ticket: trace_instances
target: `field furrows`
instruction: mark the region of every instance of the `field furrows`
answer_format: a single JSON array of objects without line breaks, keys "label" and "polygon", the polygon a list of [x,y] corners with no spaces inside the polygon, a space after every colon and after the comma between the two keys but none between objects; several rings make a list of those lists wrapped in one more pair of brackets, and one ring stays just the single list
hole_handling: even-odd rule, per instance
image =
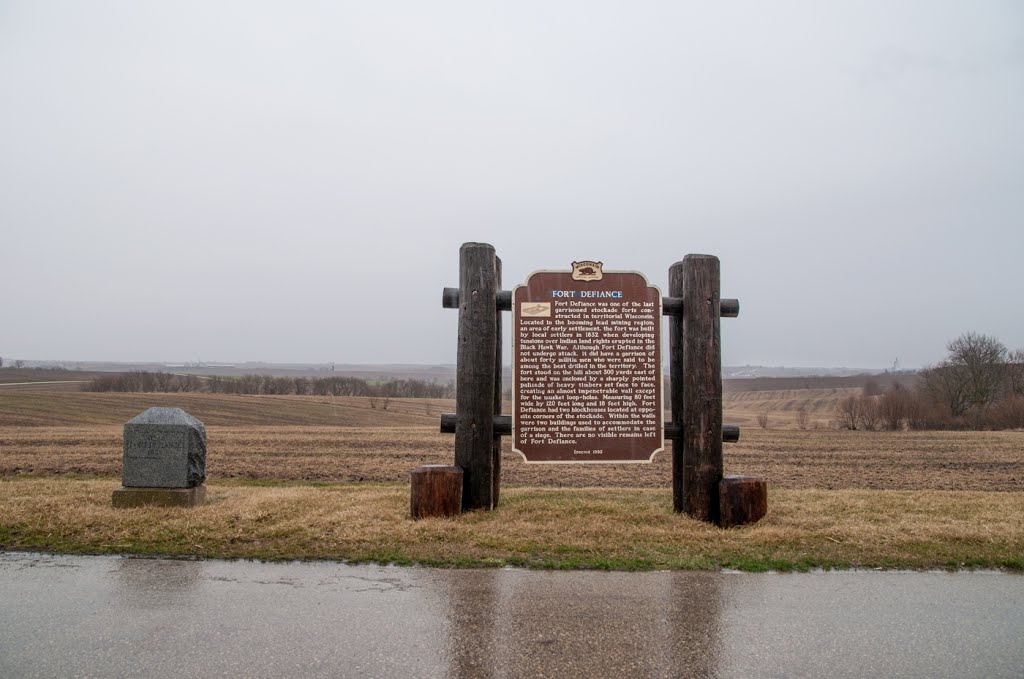
[{"label": "field furrows", "polygon": [[[822,430],[745,430],[740,443],[725,445],[725,472],[761,475],[780,488],[1024,491],[1024,432],[846,432]],[[437,433],[435,426],[410,428],[277,426],[227,427],[210,425],[207,471],[211,478],[255,478],[330,481],[406,482],[415,466],[430,463],[452,464],[454,436]],[[121,429],[120,425],[61,427],[0,427],[0,474],[89,474],[119,476],[121,469]],[[506,484],[578,487],[671,487],[671,445],[650,465],[526,465],[504,440],[502,478]]]},{"label": "field furrows", "polygon": [[739,392],[726,393],[723,398],[723,407],[727,410],[761,410],[794,412],[802,407],[813,413],[832,413],[840,399],[852,395],[859,395],[862,390],[853,388],[836,388],[830,389],[784,390],[779,391]]},{"label": "field furrows", "polygon": [[452,400],[438,399],[371,399],[363,397],[301,396],[246,396],[200,393],[114,393],[64,392],[42,389],[33,393],[0,391],[0,427],[122,424],[149,407],[180,407],[206,424],[215,426],[270,425],[355,426],[396,427],[435,425],[441,412],[452,408]]}]

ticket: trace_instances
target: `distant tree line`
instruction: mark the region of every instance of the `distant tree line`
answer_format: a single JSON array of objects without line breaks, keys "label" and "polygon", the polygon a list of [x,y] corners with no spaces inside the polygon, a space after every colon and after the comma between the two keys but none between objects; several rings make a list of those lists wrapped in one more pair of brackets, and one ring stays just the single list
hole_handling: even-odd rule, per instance
[{"label": "distant tree line", "polygon": [[95,377],[86,384],[85,391],[98,392],[199,392],[208,390],[204,380],[192,375],[181,375],[159,372],[136,371],[123,373],[113,373]]},{"label": "distant tree line", "polygon": [[361,396],[391,398],[454,398],[454,383],[441,384],[412,379],[401,379],[382,382],[372,382],[356,377],[328,377],[324,378],[284,377],[265,375],[247,375],[236,377],[182,375],[159,372],[137,371],[105,375],[94,378],[86,386],[86,391],[99,392],[200,392],[226,394],[267,395]]},{"label": "distant tree line", "polygon": [[948,355],[944,361],[920,370],[918,384],[912,388],[905,388],[896,383],[883,392],[871,379],[865,384],[862,395],[843,398],[836,407],[836,414],[841,428],[866,430],[935,429],[1007,429],[1024,428],[1024,350],[1009,351],[996,337],[967,332],[947,345]]}]

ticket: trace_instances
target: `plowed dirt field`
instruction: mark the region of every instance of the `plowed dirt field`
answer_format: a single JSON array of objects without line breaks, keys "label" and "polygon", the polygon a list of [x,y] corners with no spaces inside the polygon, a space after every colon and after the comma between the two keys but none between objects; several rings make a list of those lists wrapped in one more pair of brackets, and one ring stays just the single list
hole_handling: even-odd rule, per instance
[{"label": "plowed dirt field", "polygon": [[[1024,432],[852,432],[828,430],[766,430],[746,428],[739,443],[725,445],[725,472],[765,476],[773,486],[782,488],[1024,491]],[[207,472],[211,478],[286,479],[328,481],[405,482],[416,465],[430,463],[452,464],[454,437],[430,427],[386,428],[368,427],[260,426],[243,427],[209,426]],[[0,427],[0,474],[75,474],[117,476],[121,473],[122,430],[120,425],[61,427]],[[671,445],[650,464],[616,465],[526,465],[505,440],[502,461],[502,483],[520,485],[584,487],[671,487]]]}]

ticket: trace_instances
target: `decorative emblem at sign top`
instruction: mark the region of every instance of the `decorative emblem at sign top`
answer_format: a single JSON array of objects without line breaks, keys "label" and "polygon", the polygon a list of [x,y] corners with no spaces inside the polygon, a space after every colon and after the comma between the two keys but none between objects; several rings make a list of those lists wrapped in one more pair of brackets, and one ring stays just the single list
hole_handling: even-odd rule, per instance
[{"label": "decorative emblem at sign top", "polygon": [[598,281],[602,279],[603,275],[602,269],[603,263],[591,261],[574,261],[572,264],[572,279],[580,281]]}]

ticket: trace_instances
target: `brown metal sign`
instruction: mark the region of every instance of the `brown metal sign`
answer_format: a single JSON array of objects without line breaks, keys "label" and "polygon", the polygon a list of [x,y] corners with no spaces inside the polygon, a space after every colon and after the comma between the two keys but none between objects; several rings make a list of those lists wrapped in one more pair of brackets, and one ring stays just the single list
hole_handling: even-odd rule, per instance
[{"label": "brown metal sign", "polygon": [[636,272],[602,271],[602,262],[574,261],[571,271],[538,271],[513,291],[513,449],[531,463],[649,462],[664,448],[661,343],[662,296],[658,288],[649,285],[644,276]]}]

